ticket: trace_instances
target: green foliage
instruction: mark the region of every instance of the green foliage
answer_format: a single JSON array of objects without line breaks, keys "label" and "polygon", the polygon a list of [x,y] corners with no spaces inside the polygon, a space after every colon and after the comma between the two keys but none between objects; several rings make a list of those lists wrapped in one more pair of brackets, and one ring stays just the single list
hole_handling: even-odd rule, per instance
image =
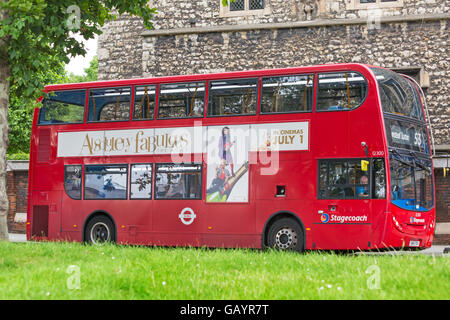
[{"label": "green foliage", "polygon": [[20,153],[8,154],[7,155],[7,160],[29,160],[29,153],[18,152]]},{"label": "green foliage", "polygon": [[[86,72],[86,77],[81,79],[71,79],[70,75],[66,76],[64,70],[64,64],[69,62],[69,58],[78,55],[85,55],[86,51],[83,44],[75,39],[74,34],[80,34],[86,41],[101,33],[101,27],[108,21],[114,20],[117,14],[127,13],[134,16],[140,16],[143,20],[144,25],[148,28],[152,27],[151,19],[157,10],[149,7],[147,0],[106,0],[102,1],[82,0],[75,1],[63,0],[6,0],[0,2],[0,10],[6,12],[6,16],[0,22],[0,52],[6,52],[11,72],[9,80],[10,84],[10,107],[9,122],[11,127],[9,154],[28,152],[33,110],[36,106],[36,99],[40,97],[44,86],[51,83],[90,81],[96,80],[97,68],[93,62]],[[79,9],[79,20],[73,10],[71,5]]]},{"label": "green foliage", "polygon": [[[156,9],[149,8],[147,0],[106,0],[102,1],[82,0],[77,1],[61,0],[9,0],[0,2],[0,9],[7,11],[7,17],[0,21],[0,37],[5,43],[11,69],[10,84],[16,86],[21,98],[38,98],[41,94],[41,90],[46,83],[42,81],[44,74],[50,70],[57,70],[61,63],[69,63],[69,56],[85,55],[86,51],[83,44],[74,38],[73,32],[78,32],[85,40],[93,38],[95,34],[100,34],[102,26],[108,21],[114,20],[117,14],[128,14],[142,17],[144,25],[148,28],[152,28],[151,18],[156,13]],[[80,9],[80,19],[76,19],[79,25],[74,24],[74,14],[70,7],[75,5]],[[71,30],[75,25],[80,28]]]},{"label": "green foliage", "polygon": [[236,0],[222,0],[222,4],[223,6],[227,6],[228,4],[228,2],[233,2]]},{"label": "green foliage", "polygon": [[9,112],[9,124],[10,128],[9,141],[9,146],[7,152],[7,158],[15,157],[14,153],[15,154],[28,153],[30,146],[30,141],[31,129],[33,117],[33,113],[27,105],[25,108],[18,107],[17,104],[11,105]]},{"label": "green foliage", "polygon": [[96,56],[95,55],[93,59],[90,63],[90,66],[84,70],[86,74],[86,81],[97,81],[98,79],[98,57]]},{"label": "green foliage", "polygon": [[[10,86],[10,103],[8,117],[10,130],[8,151],[7,158],[12,160],[18,153],[17,157],[24,157],[20,155],[24,153],[29,153],[31,130],[34,108],[39,107],[41,105],[35,98],[22,95],[18,85],[15,83]],[[35,77],[39,77],[39,81],[46,84],[55,83],[61,83],[65,78],[64,64],[60,63],[55,66],[55,69],[40,73],[35,75]]]}]

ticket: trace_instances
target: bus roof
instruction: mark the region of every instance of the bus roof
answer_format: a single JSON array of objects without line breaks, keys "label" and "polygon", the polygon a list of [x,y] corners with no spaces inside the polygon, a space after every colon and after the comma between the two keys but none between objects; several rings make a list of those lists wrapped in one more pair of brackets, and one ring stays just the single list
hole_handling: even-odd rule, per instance
[{"label": "bus roof", "polygon": [[104,87],[119,86],[154,84],[172,82],[179,82],[205,80],[215,80],[220,79],[250,77],[279,75],[301,73],[315,72],[334,71],[347,70],[351,69],[356,71],[364,69],[366,70],[370,67],[376,67],[370,65],[355,63],[344,63],[342,64],[328,64],[311,66],[270,69],[253,70],[243,71],[235,71],[218,73],[200,74],[184,75],[157,77],[114,80],[89,82],[66,84],[57,84],[45,86],[44,92],[47,92],[59,90],[82,89],[96,87]]}]

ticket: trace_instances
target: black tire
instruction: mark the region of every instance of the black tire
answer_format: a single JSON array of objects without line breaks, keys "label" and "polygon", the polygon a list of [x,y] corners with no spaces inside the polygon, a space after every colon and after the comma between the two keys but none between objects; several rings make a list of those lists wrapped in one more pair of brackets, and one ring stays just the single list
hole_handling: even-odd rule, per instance
[{"label": "black tire", "polygon": [[268,230],[267,237],[267,246],[271,248],[279,250],[292,251],[303,252],[304,248],[304,233],[302,227],[294,219],[290,218],[282,218],[277,220],[271,224]]},{"label": "black tire", "polygon": [[115,243],[115,230],[114,225],[109,217],[103,216],[96,216],[90,220],[87,225],[85,231],[85,241],[92,244],[99,245],[106,243]]}]

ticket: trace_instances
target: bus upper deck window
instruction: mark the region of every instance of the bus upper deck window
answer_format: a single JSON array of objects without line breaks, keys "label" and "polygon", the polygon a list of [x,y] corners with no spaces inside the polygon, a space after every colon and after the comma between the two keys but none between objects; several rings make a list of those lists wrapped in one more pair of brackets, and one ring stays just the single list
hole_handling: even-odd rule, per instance
[{"label": "bus upper deck window", "polygon": [[208,116],[244,115],[252,115],[256,114],[257,100],[258,79],[236,79],[211,81],[209,86],[208,101]]},{"label": "bus upper deck window", "polygon": [[136,86],[135,89],[134,103],[133,112],[133,120],[149,120],[154,118],[154,114],[156,98],[156,85],[145,85],[143,86]]},{"label": "bus upper deck window", "polygon": [[71,90],[51,92],[48,97],[44,99],[43,106],[40,111],[39,120],[39,124],[56,124],[79,123],[84,122],[84,115],[86,96],[86,90]]},{"label": "bus upper deck window", "polygon": [[313,99],[314,75],[288,75],[290,76],[271,77],[262,79],[261,108],[261,113],[277,113],[300,112],[312,111]]},{"label": "bus upper deck window", "polygon": [[101,121],[120,121],[129,120],[131,105],[131,87],[123,87],[121,88],[109,88],[93,89],[89,90],[88,115],[88,122]]},{"label": "bus upper deck window", "polygon": [[190,118],[191,117],[202,117],[204,110],[205,88],[205,82],[193,82],[191,83],[183,83],[161,84],[159,89],[158,108],[158,119]]},{"label": "bus upper deck window", "polygon": [[367,89],[368,87],[366,79],[360,74],[355,72],[340,72],[338,73],[323,73],[318,75],[317,110],[320,111],[327,111],[350,110],[356,108],[362,104],[367,94]]}]

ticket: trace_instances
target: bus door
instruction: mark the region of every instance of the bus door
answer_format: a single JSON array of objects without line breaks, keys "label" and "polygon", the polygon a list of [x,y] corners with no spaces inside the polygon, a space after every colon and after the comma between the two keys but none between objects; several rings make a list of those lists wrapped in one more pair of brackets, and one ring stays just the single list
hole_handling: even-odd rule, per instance
[{"label": "bus door", "polygon": [[201,233],[204,228],[205,220],[205,209],[202,205],[202,164],[177,164],[164,163],[155,165],[155,183],[153,211],[153,216],[154,244],[158,245],[181,246],[201,246]]},{"label": "bus door", "polygon": [[344,249],[352,247],[366,248],[370,246],[371,208],[372,203],[370,199],[371,189],[371,162],[364,159],[327,159],[318,161],[318,192],[314,207],[313,215],[313,249]]},{"label": "bus door", "polygon": [[61,197],[61,207],[60,226],[61,236],[68,241],[81,241],[82,237],[81,232],[83,224],[82,219],[82,215],[80,211],[82,195],[82,165],[64,165],[64,192]]}]

